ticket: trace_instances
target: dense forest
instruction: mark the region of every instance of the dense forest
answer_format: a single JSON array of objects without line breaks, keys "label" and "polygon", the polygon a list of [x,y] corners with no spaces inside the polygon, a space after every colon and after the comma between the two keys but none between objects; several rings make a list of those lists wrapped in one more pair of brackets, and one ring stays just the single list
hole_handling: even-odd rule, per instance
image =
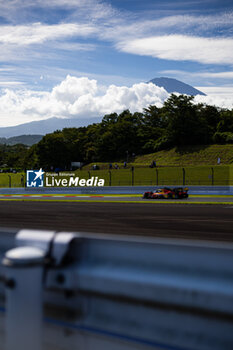
[{"label": "dense forest", "polygon": [[41,167],[46,170],[52,167],[69,168],[71,161],[80,161],[86,163],[96,161],[106,161],[110,162],[123,160],[134,155],[151,153],[158,150],[167,149],[175,146],[219,144],[233,143],[233,110],[220,109],[210,105],[194,104],[192,96],[172,94],[162,107],[150,106],[141,113],[137,112],[131,113],[128,109],[119,114],[115,113],[105,115],[100,123],[78,128],[65,128],[44,136],[40,142],[30,147],[19,145],[10,146],[0,145],[0,166],[23,168]]}]

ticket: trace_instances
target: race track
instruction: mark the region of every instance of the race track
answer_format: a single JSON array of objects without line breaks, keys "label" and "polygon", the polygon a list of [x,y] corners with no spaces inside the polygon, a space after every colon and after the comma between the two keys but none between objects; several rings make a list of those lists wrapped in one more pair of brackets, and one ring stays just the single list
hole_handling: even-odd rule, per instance
[{"label": "race track", "polygon": [[233,241],[233,205],[180,204],[164,202],[164,204],[152,201],[153,205],[145,205],[145,203],[124,203],[118,202],[112,203],[100,201],[96,202],[68,201],[53,201],[9,200],[3,199],[0,203],[0,227],[21,228],[48,229],[81,232],[89,232],[148,236],[167,237],[189,239],[198,239],[222,241]]}]

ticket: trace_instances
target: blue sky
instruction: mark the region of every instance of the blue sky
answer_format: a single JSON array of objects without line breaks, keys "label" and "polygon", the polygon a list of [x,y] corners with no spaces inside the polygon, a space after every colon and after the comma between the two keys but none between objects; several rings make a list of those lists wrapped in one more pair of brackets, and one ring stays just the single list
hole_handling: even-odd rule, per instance
[{"label": "blue sky", "polygon": [[[233,91],[233,8],[231,0],[187,0],[183,1],[121,0],[104,1],[98,0],[20,0],[6,1],[0,0],[0,104],[5,107],[0,107],[0,126],[13,125],[32,120],[47,118],[57,114],[61,117],[77,117],[84,113],[84,108],[79,112],[77,100],[73,100],[72,93],[76,85],[84,84],[84,95],[73,94],[78,98],[87,99],[86,87],[94,79],[98,86],[94,88],[92,98],[101,95],[108,95],[108,88],[113,84],[119,87],[129,87],[162,76],[176,78],[201,89],[214,98],[227,96],[229,105],[230,96]],[[65,100],[73,103],[66,108],[49,108],[53,103],[62,104]],[[110,110],[96,107],[92,115]],[[75,80],[66,77],[87,78],[90,80]],[[47,100],[47,108],[37,107]],[[50,99],[62,95],[58,102]],[[122,108],[128,105],[122,103]],[[94,102],[99,105],[100,101]]]}]

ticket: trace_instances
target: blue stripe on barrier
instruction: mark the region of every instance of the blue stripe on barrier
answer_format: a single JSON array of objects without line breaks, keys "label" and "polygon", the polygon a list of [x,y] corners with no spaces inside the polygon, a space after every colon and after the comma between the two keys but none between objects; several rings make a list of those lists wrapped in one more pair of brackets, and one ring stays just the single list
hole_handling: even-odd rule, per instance
[{"label": "blue stripe on barrier", "polygon": [[3,307],[0,307],[0,312],[5,313],[6,311],[7,310]]},{"label": "blue stripe on barrier", "polygon": [[62,327],[71,328],[73,329],[87,332],[97,334],[114,338],[143,345],[149,346],[155,348],[159,348],[165,350],[195,350],[190,348],[189,349],[181,347],[174,346],[144,339],[142,338],[129,336],[105,330],[92,327],[85,326],[74,324],[69,323],[48,318],[46,318],[45,321],[47,323]]}]

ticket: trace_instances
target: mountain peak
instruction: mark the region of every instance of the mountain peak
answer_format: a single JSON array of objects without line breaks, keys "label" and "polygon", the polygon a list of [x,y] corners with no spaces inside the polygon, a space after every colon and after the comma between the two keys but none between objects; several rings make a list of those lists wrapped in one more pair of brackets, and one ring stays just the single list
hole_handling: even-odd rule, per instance
[{"label": "mountain peak", "polygon": [[176,92],[181,94],[192,95],[194,96],[199,95],[205,95],[204,93],[199,90],[196,89],[190,85],[187,84],[176,79],[164,77],[159,77],[161,78],[155,78],[149,81],[150,82],[160,87],[163,87],[166,91],[170,93],[174,93]]}]

